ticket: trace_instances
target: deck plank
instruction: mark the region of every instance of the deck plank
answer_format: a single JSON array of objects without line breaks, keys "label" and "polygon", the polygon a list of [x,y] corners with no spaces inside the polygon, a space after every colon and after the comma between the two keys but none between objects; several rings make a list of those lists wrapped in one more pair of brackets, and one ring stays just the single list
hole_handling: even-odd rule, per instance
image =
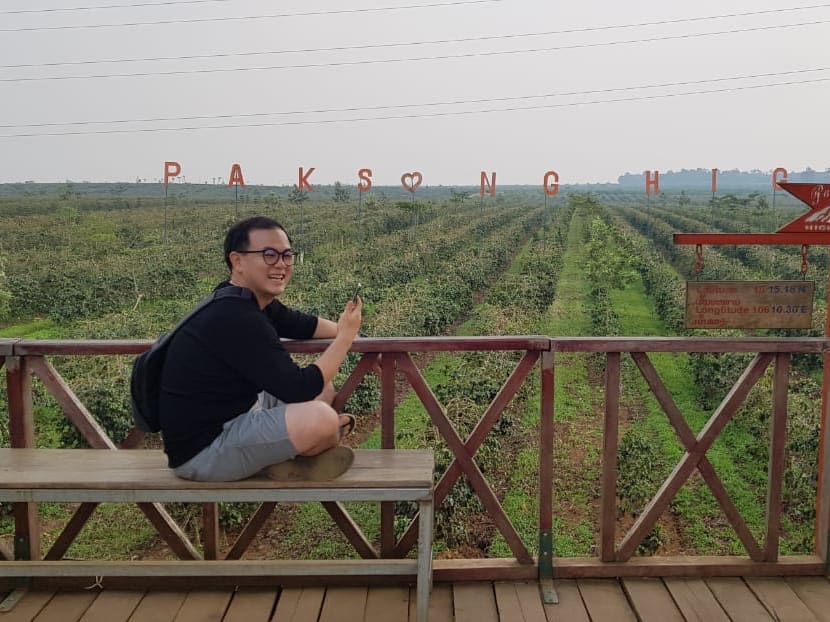
[{"label": "deck plank", "polygon": [[755,595],[741,578],[737,577],[719,577],[705,579],[708,586],[732,622],[771,622],[773,619]]},{"label": "deck plank", "polygon": [[29,591],[19,600],[11,611],[5,612],[0,612],[0,622],[30,622],[48,603],[55,596],[55,592],[45,591]]},{"label": "deck plank", "polygon": [[[753,622],[830,622],[830,582],[823,577],[755,578],[720,577],[703,579],[674,578],[656,579],[604,579],[558,580],[553,583],[561,602],[555,605],[543,605],[536,581],[435,584],[430,599],[429,618],[430,622],[596,622],[626,620],[658,621]],[[403,622],[415,620],[415,587],[375,586],[367,587],[313,587],[284,589],[256,587],[240,588],[236,591],[194,590],[189,592],[112,590],[97,592],[82,590],[60,592],[34,591],[26,594],[11,612],[0,613],[0,622],[204,622],[216,621],[229,622]],[[669,606],[673,598],[677,609]]]},{"label": "deck plank", "polygon": [[688,622],[730,622],[728,617],[705,582],[701,579],[677,578],[666,578],[664,581],[682,614]]},{"label": "deck plank", "polygon": [[667,588],[660,578],[631,578],[623,580],[623,587],[636,614],[641,622],[684,622],[684,619]]},{"label": "deck plank", "polygon": [[129,621],[131,622],[173,622],[186,596],[186,592],[168,591],[152,591],[147,593],[138,605]]},{"label": "deck plank", "polygon": [[76,591],[58,592],[46,605],[38,614],[34,619],[37,622],[74,622],[78,620],[90,606],[97,596],[97,592],[84,590],[86,591]]},{"label": "deck plank", "polygon": [[495,582],[494,589],[499,620],[509,620],[512,622],[525,622],[524,616],[514,584],[511,582]]},{"label": "deck plank", "polygon": [[804,603],[821,622],[830,622],[830,581],[823,577],[793,577],[787,579],[787,582],[793,590]]},{"label": "deck plank", "polygon": [[368,594],[368,587],[327,587],[319,622],[354,622],[364,619]]},{"label": "deck plank", "polygon": [[622,622],[627,621],[636,622],[636,616],[632,610],[618,581],[614,579],[586,579],[576,581],[592,622]]},{"label": "deck plank", "polygon": [[575,580],[555,580],[554,587],[557,593],[559,602],[558,604],[545,604],[544,609],[548,622],[591,622],[577,584]]},{"label": "deck plank", "polygon": [[97,597],[80,619],[80,622],[126,622],[130,617],[144,596],[144,592],[135,590],[105,590],[99,592]]},{"label": "deck plank", "polygon": [[486,583],[458,583],[453,585],[454,622],[499,622],[498,611],[492,583]]},{"label": "deck plank", "polygon": [[281,591],[272,622],[317,622],[325,595],[325,587],[312,587],[310,588],[286,588]]},{"label": "deck plank", "polygon": [[409,615],[409,588],[405,586],[374,586],[369,588],[368,592],[364,618],[365,622],[405,622]]},{"label": "deck plank", "polygon": [[[430,595],[428,611],[428,620],[431,622],[453,622],[454,618],[453,607],[453,592],[451,584],[435,584]],[[409,614],[409,620],[413,621],[417,620],[417,607],[416,588],[410,587]]]},{"label": "deck plank", "polygon": [[526,622],[546,622],[546,618],[538,582],[515,582],[516,593]]},{"label": "deck plank", "polygon": [[176,617],[174,622],[222,622],[225,613],[232,597],[232,590],[191,590],[187,595]]},{"label": "deck plank", "polygon": [[818,619],[787,583],[778,578],[764,577],[746,579],[748,585],[758,598],[769,611],[775,619],[790,622],[817,622]]},{"label": "deck plank", "polygon": [[265,588],[239,587],[236,592],[225,615],[223,622],[269,622],[277,600],[278,592],[276,588]]}]

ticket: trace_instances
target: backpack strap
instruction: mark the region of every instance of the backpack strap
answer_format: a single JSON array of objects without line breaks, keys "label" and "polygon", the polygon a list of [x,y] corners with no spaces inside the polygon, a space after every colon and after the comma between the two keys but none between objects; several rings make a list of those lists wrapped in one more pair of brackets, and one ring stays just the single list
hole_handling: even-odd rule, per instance
[{"label": "backpack strap", "polygon": [[253,299],[253,294],[249,289],[231,285],[214,290],[204,298],[180,320],[174,328],[160,337],[159,342],[163,341],[169,341],[173,336],[183,325],[207,306],[216,300],[231,297],[246,299]]},{"label": "backpack strap", "polygon": [[236,297],[246,299],[253,299],[253,293],[249,290],[245,288],[233,285],[226,286],[216,289],[207,296],[210,300],[216,300],[228,297]]}]

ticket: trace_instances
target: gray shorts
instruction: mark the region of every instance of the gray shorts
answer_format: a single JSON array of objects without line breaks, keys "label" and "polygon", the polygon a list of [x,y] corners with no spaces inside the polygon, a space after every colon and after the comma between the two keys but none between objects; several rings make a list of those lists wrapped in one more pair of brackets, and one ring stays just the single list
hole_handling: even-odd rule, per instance
[{"label": "gray shorts", "polygon": [[246,478],[273,464],[295,458],[297,453],[288,436],[285,418],[286,404],[267,393],[262,392],[251,410],[225,423],[219,436],[208,446],[187,462],[173,469],[176,475],[185,479],[201,481],[232,481]]}]

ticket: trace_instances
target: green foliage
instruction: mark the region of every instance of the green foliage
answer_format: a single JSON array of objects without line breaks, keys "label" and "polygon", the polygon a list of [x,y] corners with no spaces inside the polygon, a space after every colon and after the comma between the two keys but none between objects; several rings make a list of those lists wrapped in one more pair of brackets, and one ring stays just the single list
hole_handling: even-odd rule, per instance
[{"label": "green foliage", "polygon": [[348,188],[344,186],[341,182],[337,181],[334,185],[333,196],[333,201],[337,203],[347,203],[350,199],[350,192]]},{"label": "green foliage", "polygon": [[452,189],[450,191],[451,195],[449,201],[455,205],[462,205],[470,196],[468,192],[462,190]]},{"label": "green foliage", "polygon": [[7,279],[5,269],[7,262],[6,258],[2,255],[0,255],[0,323],[7,321],[10,316],[10,304],[12,296],[10,291],[7,288]]},{"label": "green foliage", "polygon": [[752,359],[751,354],[729,353],[690,353],[690,360],[695,379],[695,383],[699,391],[699,400],[702,407],[708,409],[712,409],[717,406],[737,380]]},{"label": "green foliage", "polygon": [[271,192],[263,198],[264,203],[268,212],[274,211],[280,208],[282,203],[282,198],[275,193]]},{"label": "green foliage", "polygon": [[[380,389],[378,377],[373,374],[367,374],[364,379],[350,396],[345,407],[345,412],[356,414],[363,414],[373,412],[378,408],[380,399]],[[340,371],[340,377],[344,379],[348,376],[357,364],[361,356],[356,353],[350,353]]]},{"label": "green foliage", "polygon": [[619,508],[621,512],[637,515],[655,492],[659,483],[657,479],[662,469],[662,462],[654,442],[645,435],[640,428],[631,428],[625,432],[618,446],[618,457],[617,494],[619,498]]},{"label": "green foliage", "polygon": [[434,388],[436,395],[443,404],[458,399],[465,399],[479,405],[488,405],[496,395],[501,387],[506,376],[510,371],[515,363],[515,355],[508,353],[467,352],[461,355],[461,364],[457,363],[447,370],[444,381],[438,383]]},{"label": "green foliage", "polygon": [[307,193],[302,189],[295,186],[290,192],[288,196],[288,200],[295,205],[300,206],[304,203],[309,199],[308,193]]},{"label": "green foliage", "polygon": [[[634,259],[620,243],[614,229],[598,218],[594,218],[589,224],[587,233],[588,239],[584,247],[587,260],[585,269],[586,277],[591,285],[590,298],[591,303],[590,312],[593,335],[620,335],[620,322],[610,300],[610,290],[622,290],[637,276],[633,268]],[[599,205],[590,204],[590,212],[603,213]]]},{"label": "green foliage", "polygon": [[660,525],[655,525],[653,529],[646,535],[637,549],[637,553],[640,555],[653,555],[665,544],[663,531]]},{"label": "green foliage", "polygon": [[590,292],[590,298],[591,302],[590,311],[592,333],[598,335],[614,336],[621,334],[621,329],[619,318],[612,305],[609,291],[603,287],[593,287]]},{"label": "green foliage", "polygon": [[586,268],[586,277],[597,286],[607,289],[622,289],[634,279],[633,259],[617,242],[613,229],[601,220],[595,219],[590,222],[589,229],[589,237],[586,246],[587,263]]}]

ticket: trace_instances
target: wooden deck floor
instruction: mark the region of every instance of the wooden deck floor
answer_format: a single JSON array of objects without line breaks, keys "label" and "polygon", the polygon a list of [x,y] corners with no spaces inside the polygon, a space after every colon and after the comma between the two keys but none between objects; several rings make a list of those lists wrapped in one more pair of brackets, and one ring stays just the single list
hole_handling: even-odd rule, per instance
[{"label": "wooden deck floor", "polygon": [[[431,598],[430,622],[627,622],[670,622],[675,621],[746,622],[830,622],[830,582],[820,577],[799,578],[615,579],[565,580],[556,582],[560,604],[543,606],[536,583],[476,583],[436,584]],[[84,590],[51,592],[35,591],[27,593],[11,612],[0,613],[0,622],[94,622],[222,622],[399,622],[414,619],[415,590],[405,587],[309,587],[305,588],[241,588],[236,591],[158,591]]]}]

